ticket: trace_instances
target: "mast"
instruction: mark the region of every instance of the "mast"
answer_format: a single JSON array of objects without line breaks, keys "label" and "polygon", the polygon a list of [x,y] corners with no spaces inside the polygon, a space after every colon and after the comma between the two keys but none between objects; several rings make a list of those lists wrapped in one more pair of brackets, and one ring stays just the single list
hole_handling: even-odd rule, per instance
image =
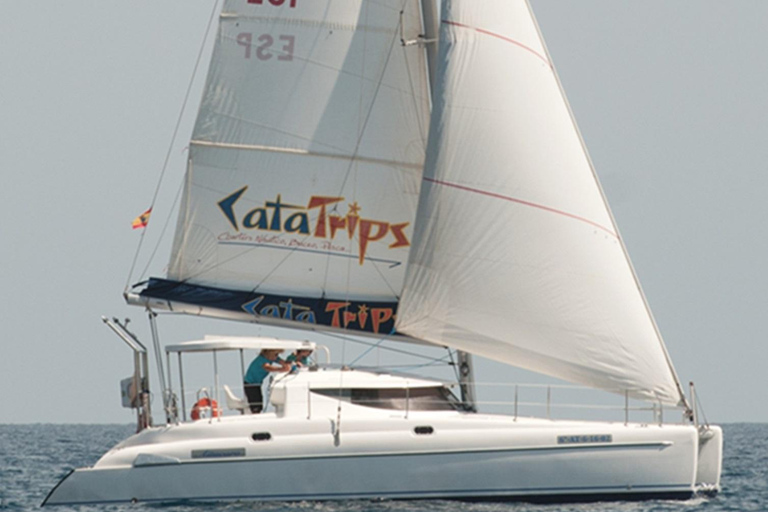
[{"label": "mast", "polygon": [[461,393],[461,398],[465,408],[473,412],[477,412],[476,392],[475,387],[474,368],[471,354],[467,352],[459,350],[457,354],[459,374],[459,382]]},{"label": "mast", "polygon": [[439,21],[437,4],[437,0],[421,0],[423,24],[424,32],[423,37],[426,50],[430,91],[433,91],[436,77],[439,30]]}]

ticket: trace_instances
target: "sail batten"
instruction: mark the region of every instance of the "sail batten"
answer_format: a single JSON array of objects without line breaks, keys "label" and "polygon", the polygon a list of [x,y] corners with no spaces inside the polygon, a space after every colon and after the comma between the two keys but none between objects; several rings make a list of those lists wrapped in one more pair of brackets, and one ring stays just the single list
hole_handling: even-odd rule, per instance
[{"label": "sail batten", "polygon": [[584,385],[627,394],[635,398],[676,405],[682,402],[675,376],[639,287],[535,22],[526,0],[443,0],[437,76],[425,170],[410,257],[396,329],[408,335]]},{"label": "sail batten", "polygon": [[289,147],[276,147],[257,145],[251,145],[228,143],[222,143],[194,140],[189,143],[199,146],[205,147],[259,151],[296,154],[310,157],[338,159],[350,161],[356,161],[380,164],[392,167],[396,169],[401,168],[410,169],[418,171],[422,171],[423,165],[415,163],[371,158],[358,155],[354,156],[346,154],[336,154]]}]

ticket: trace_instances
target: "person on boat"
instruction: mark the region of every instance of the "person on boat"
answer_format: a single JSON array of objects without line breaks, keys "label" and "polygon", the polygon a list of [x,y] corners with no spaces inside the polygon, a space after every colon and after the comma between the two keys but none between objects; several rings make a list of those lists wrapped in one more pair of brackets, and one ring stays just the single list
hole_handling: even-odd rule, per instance
[{"label": "person on boat", "polygon": [[295,351],[290,355],[286,358],[286,362],[296,364],[301,367],[306,367],[310,366],[309,357],[312,353],[312,349],[300,349]]},{"label": "person on boat", "polygon": [[282,350],[276,349],[264,349],[260,353],[250,364],[244,378],[244,390],[249,404],[250,410],[254,413],[260,413],[264,409],[262,386],[264,379],[268,376],[270,372],[285,372],[290,371],[291,365],[283,360],[279,357]]}]

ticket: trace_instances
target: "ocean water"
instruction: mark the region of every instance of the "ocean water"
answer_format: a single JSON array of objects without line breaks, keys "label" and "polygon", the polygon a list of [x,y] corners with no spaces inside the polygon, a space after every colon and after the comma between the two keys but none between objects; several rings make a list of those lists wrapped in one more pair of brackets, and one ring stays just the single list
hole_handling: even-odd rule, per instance
[{"label": "ocean water", "polygon": [[[277,512],[303,511],[310,512],[531,512],[595,511],[599,512],[734,511],[768,511],[768,424],[729,424],[724,426],[725,441],[722,492],[714,498],[696,498],[686,501],[609,502],[603,503],[540,505],[498,502],[469,503],[445,500],[413,501],[366,501],[278,503],[214,503],[149,505],[145,504],[96,506],[54,507],[48,510],[89,512],[93,511],[168,512],[258,511]],[[0,512],[38,509],[50,489],[72,468],[92,465],[103,452],[133,432],[132,425],[0,425]]]}]

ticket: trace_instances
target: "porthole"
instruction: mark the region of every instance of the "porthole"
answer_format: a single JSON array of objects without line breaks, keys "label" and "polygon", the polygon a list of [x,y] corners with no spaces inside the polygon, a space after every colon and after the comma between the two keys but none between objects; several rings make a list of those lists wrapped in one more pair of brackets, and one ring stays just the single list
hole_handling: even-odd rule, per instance
[{"label": "porthole", "polygon": [[257,433],[254,433],[251,438],[255,441],[267,441],[271,439],[271,434],[268,432],[261,432]]},{"label": "porthole", "polygon": [[433,434],[434,431],[433,427],[429,426],[418,426],[414,428],[414,432],[418,435],[429,435]]}]

